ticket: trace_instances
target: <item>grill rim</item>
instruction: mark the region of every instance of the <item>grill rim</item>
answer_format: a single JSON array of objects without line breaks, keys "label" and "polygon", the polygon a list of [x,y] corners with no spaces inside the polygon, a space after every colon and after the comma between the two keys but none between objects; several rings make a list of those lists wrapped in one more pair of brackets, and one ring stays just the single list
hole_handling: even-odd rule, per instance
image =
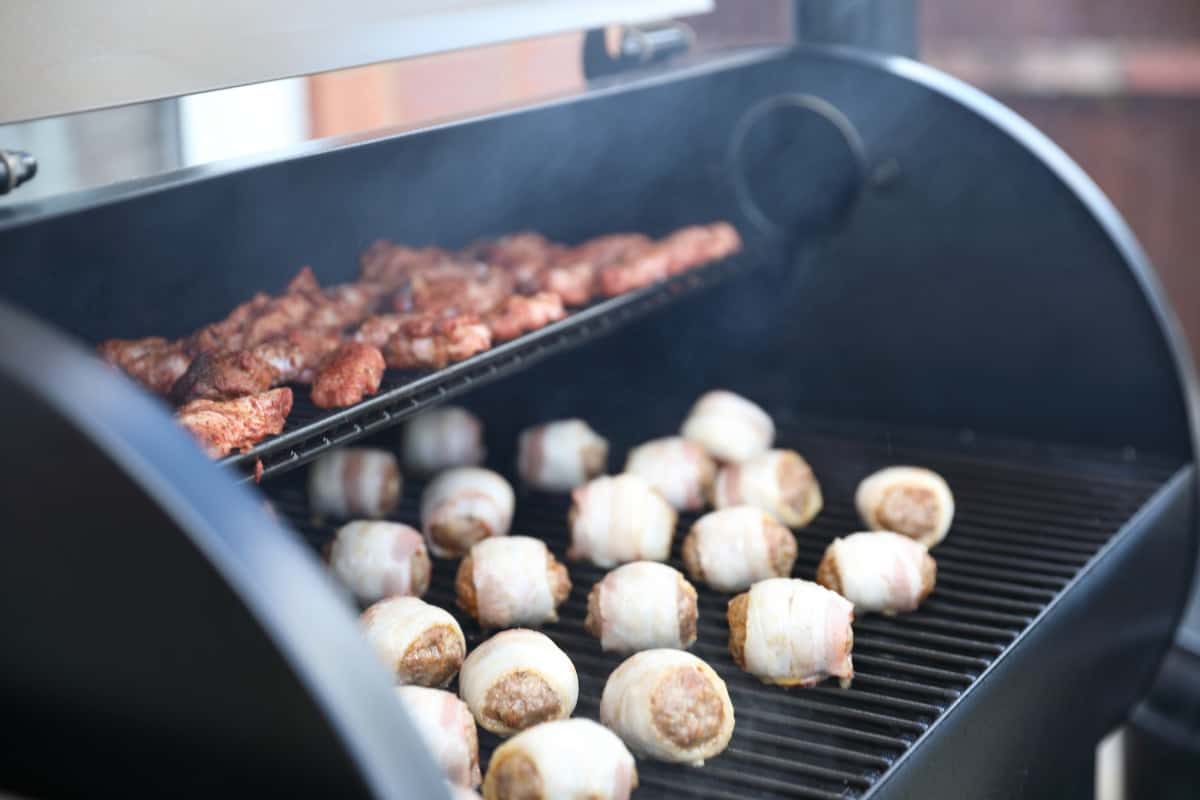
[{"label": "grill rim", "polygon": [[[1184,464],[1176,470],[1080,568],[1076,574],[1031,620],[973,681],[954,698],[932,722],[892,763],[861,796],[861,800],[884,797],[893,781],[917,756],[918,751],[932,740],[939,737],[951,718],[960,713],[964,703],[974,700],[997,669],[1009,662],[1024,648],[1044,621],[1064,603],[1069,595],[1080,587],[1118,547],[1131,539],[1139,527],[1162,516],[1167,507],[1187,484],[1195,484],[1198,471],[1190,464]],[[1170,628],[1176,629],[1187,606],[1186,599],[1177,605]],[[1152,673],[1156,674],[1170,646],[1163,648]],[[1193,571],[1184,598],[1190,597],[1196,583]],[[1145,696],[1154,680],[1153,676],[1138,692],[1139,696]]]}]

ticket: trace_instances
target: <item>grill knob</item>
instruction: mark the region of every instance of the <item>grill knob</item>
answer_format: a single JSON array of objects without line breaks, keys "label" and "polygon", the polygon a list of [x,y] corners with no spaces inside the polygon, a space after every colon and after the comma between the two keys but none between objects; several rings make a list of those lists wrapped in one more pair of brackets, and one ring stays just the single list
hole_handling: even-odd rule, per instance
[{"label": "grill knob", "polygon": [[29,153],[25,151],[0,149],[0,195],[6,194],[32,179],[37,174],[37,160]]}]

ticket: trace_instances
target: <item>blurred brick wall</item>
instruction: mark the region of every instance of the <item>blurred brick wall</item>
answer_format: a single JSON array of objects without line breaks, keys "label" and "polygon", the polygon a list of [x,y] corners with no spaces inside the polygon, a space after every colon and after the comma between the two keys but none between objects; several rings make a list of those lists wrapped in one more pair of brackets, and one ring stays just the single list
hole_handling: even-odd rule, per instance
[{"label": "blurred brick wall", "polygon": [[1000,4],[984,0],[921,0],[921,58],[991,92],[1055,140],[1096,180],[1129,222],[1155,264],[1196,354],[1200,354],[1200,173],[1200,0],[1013,0]]}]

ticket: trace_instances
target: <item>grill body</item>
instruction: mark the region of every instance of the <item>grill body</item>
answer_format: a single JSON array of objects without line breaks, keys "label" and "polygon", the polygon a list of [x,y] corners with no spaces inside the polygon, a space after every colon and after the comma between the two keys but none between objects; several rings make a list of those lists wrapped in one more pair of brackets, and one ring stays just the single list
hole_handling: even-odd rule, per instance
[{"label": "grill body", "polygon": [[[0,295],[25,311],[2,309],[3,433],[26,444],[0,495],[18,513],[0,583],[13,598],[37,596],[62,548],[88,554],[87,566],[46,604],[0,603],[0,630],[24,637],[0,676],[0,701],[40,724],[0,754],[0,768],[29,792],[121,786],[121,759],[137,750],[141,732],[172,718],[197,759],[211,752],[215,781],[249,774],[305,795],[334,784],[357,796],[435,796],[429,765],[353,631],[350,605],[296,546],[295,536],[195,453],[163,412],[25,312],[88,343],[110,336],[180,335],[310,262],[324,282],[352,278],[355,254],[376,237],[449,246],[529,226],[567,241],[623,228],[656,233],[694,221],[729,217],[745,232],[754,253],[724,279],[615,332],[624,312],[597,315],[559,356],[519,340],[507,353],[522,363],[439,376],[374,427],[348,417],[345,441],[365,436],[451,393],[466,394],[488,422],[490,460],[508,472],[517,431],[544,418],[586,415],[614,439],[614,451],[674,429],[697,393],[721,384],[758,398],[829,484],[829,510],[802,539],[797,574],[809,578],[827,540],[856,528],[847,494],[869,468],[902,459],[943,467],[961,499],[962,519],[947,542],[942,583],[927,609],[908,619],[863,621],[857,629],[860,678],[853,690],[766,691],[732,669],[722,650],[721,600],[704,595],[699,652],[730,680],[740,718],[734,751],[698,773],[645,765],[646,795],[686,792],[698,796],[1029,796],[1059,790],[1080,776],[1094,743],[1143,695],[1168,645],[1191,581],[1196,549],[1190,364],[1138,246],[1094,187],[1048,143],[985,98],[914,65],[830,49],[750,52],[612,84],[565,102],[377,140],[341,143],[250,167],[203,171],[14,212],[0,220]],[[268,740],[216,737],[200,703],[172,702],[190,684],[209,681],[218,663],[226,675],[228,730],[267,730],[290,719],[306,751],[327,753],[318,781],[238,758]],[[56,634],[81,607],[118,622],[121,652],[64,663]],[[738,134],[765,104],[799,96],[833,112],[771,121],[748,157]],[[562,503],[531,496],[518,499],[518,523],[562,552]],[[611,663],[567,622],[554,631],[577,659],[591,704]],[[118,595],[101,589],[109,579],[139,588],[155,536],[176,541],[165,583]],[[54,767],[61,729],[82,729],[80,748],[105,740],[87,775]],[[265,486],[315,545],[330,531],[307,528],[296,475]],[[158,759],[136,772],[140,785],[178,789],[179,760]],[[598,572],[577,567],[569,623]],[[154,603],[173,586],[192,587],[173,595],[175,628]],[[443,563],[431,597],[445,605],[450,584]],[[277,462],[280,474],[305,460],[303,448]],[[113,538],[112,548],[95,547],[94,528]],[[232,629],[256,644],[230,648]]]}]

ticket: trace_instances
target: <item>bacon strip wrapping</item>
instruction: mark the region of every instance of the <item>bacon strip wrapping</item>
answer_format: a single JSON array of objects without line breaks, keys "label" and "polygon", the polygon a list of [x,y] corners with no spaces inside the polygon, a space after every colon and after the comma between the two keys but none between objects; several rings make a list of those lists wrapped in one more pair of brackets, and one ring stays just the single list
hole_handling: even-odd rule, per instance
[{"label": "bacon strip wrapping", "polygon": [[591,800],[628,800],[638,784],[636,764],[632,755],[617,735],[597,722],[584,718],[576,718],[542,724],[516,736],[496,749],[489,763],[483,787],[485,800],[525,800],[529,798],[587,798]]},{"label": "bacon strip wrapping", "polygon": [[772,578],[755,583],[748,592],[735,597],[728,606],[727,617],[730,630],[729,648],[736,664],[764,682],[786,686],[813,686],[829,676],[840,677],[843,687],[848,687],[853,675],[851,652],[853,645],[852,623],[854,616],[854,605],[841,596],[813,582],[787,578]]}]

